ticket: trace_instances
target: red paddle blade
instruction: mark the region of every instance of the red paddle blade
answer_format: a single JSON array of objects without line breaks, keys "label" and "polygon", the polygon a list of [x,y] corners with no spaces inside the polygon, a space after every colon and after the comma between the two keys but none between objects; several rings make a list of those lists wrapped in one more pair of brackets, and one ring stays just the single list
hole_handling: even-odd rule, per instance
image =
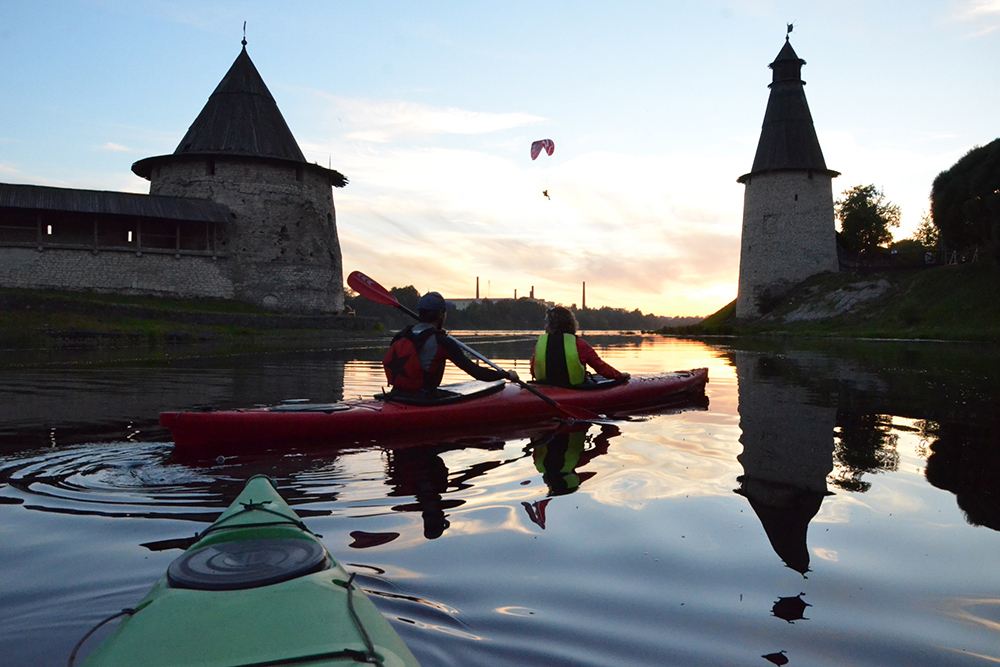
[{"label": "red paddle blade", "polygon": [[362,296],[374,302],[395,307],[399,307],[399,303],[395,296],[374,280],[359,271],[354,271],[348,276],[347,281],[348,285]]}]

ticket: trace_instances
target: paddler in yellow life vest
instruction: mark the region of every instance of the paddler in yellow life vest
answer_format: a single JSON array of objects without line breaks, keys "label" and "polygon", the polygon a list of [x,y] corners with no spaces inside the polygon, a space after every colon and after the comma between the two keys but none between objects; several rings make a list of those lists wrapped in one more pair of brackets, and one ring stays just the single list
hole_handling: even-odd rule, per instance
[{"label": "paddler in yellow life vest", "polygon": [[445,368],[445,362],[449,360],[477,380],[490,381],[501,379],[519,380],[515,371],[499,371],[475,364],[443,329],[449,303],[437,292],[428,292],[419,299],[417,306],[419,322],[400,331],[393,339],[382,361],[388,383],[396,390],[415,392],[434,392],[441,383]]},{"label": "paddler in yellow life vest", "polygon": [[545,333],[539,337],[531,362],[532,374],[535,380],[549,384],[572,387],[581,386],[587,381],[587,373],[586,369],[588,365],[604,378],[624,381],[629,379],[629,374],[620,372],[604,361],[600,357],[586,341],[576,335],[578,325],[574,315],[569,309],[560,306],[547,309],[545,323]]}]

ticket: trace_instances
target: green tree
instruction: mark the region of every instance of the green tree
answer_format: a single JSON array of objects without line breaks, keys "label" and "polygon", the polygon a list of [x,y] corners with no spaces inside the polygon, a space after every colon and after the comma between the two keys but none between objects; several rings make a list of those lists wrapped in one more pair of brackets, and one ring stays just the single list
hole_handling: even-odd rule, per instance
[{"label": "green tree", "polygon": [[921,220],[913,234],[910,238],[920,243],[926,249],[931,250],[936,248],[938,244],[940,235],[938,229],[934,224],[930,214],[926,213],[921,218]]},{"label": "green tree", "polygon": [[940,173],[933,182],[931,193],[931,212],[934,224],[940,232],[941,243],[949,250],[961,250],[974,247],[982,247],[995,258],[1000,259],[1000,138],[984,146],[973,148],[949,169]]},{"label": "green tree", "polygon": [[900,208],[886,200],[883,193],[873,184],[869,185],[858,185],[845,191],[842,198],[835,202],[836,213],[841,226],[841,239],[848,248],[855,251],[869,250],[888,243],[892,240],[891,228],[898,227],[900,220]]}]

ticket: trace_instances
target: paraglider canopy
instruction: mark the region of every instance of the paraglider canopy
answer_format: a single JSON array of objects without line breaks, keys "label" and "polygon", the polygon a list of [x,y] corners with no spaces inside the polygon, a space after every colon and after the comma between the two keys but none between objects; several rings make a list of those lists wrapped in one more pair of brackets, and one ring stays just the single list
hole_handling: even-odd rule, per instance
[{"label": "paraglider canopy", "polygon": [[531,157],[533,161],[538,157],[543,148],[550,157],[554,151],[554,142],[549,139],[542,140],[534,141],[531,146]]}]

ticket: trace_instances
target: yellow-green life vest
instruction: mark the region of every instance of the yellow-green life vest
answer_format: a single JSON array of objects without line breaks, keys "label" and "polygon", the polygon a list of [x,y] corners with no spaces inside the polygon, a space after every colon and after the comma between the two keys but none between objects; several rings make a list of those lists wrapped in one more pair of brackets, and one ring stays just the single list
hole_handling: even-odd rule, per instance
[{"label": "yellow-green life vest", "polygon": [[586,370],[579,358],[575,334],[563,334],[554,334],[544,334],[540,336],[536,345],[534,360],[532,371],[535,379],[556,384],[562,384],[573,386],[584,384],[586,377]]},{"label": "yellow-green life vest", "polygon": [[576,490],[581,484],[580,476],[575,471],[586,445],[586,432],[576,432],[568,434],[556,434],[544,440],[534,448],[533,457],[536,468],[543,475],[543,479],[549,487],[550,495],[562,495]]}]

